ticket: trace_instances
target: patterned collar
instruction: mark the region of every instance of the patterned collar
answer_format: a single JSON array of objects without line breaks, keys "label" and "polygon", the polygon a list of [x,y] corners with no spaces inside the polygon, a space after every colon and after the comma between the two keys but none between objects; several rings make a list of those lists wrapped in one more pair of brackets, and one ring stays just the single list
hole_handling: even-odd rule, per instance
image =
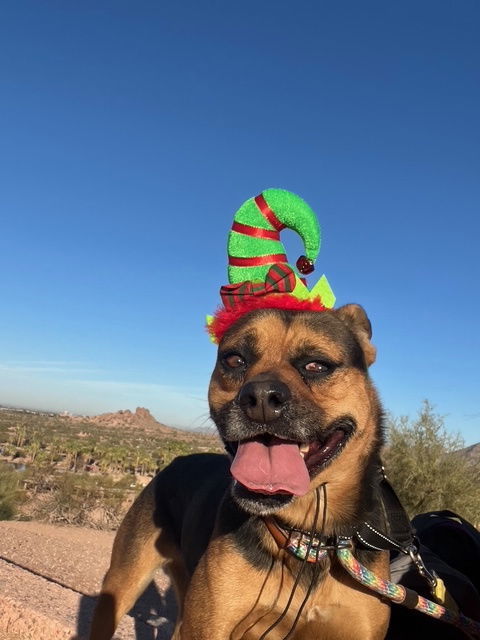
[{"label": "patterned collar", "polygon": [[310,532],[292,528],[281,527],[274,518],[265,518],[264,521],[267,528],[278,545],[280,549],[283,549],[300,560],[305,560],[311,563],[316,563],[322,560],[327,556],[329,551],[341,548],[352,548],[352,539],[348,537],[336,536],[338,537],[328,537]]}]

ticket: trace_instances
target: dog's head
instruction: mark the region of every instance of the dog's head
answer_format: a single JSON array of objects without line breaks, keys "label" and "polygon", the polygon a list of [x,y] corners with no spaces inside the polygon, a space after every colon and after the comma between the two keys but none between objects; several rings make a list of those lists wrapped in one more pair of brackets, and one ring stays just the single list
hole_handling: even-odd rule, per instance
[{"label": "dog's head", "polygon": [[371,325],[363,309],[356,305],[347,305],[338,309],[321,312],[286,311],[277,309],[262,309],[246,314],[227,331],[219,345],[217,362],[210,382],[209,399],[211,414],[228,451],[233,457],[232,474],[236,480],[232,489],[235,500],[245,510],[252,514],[267,515],[293,502],[323,482],[334,483],[348,474],[351,483],[355,482],[373,451],[377,451],[381,440],[379,422],[380,408],[376,394],[368,375],[368,367],[375,359],[375,349],[370,342]]}]

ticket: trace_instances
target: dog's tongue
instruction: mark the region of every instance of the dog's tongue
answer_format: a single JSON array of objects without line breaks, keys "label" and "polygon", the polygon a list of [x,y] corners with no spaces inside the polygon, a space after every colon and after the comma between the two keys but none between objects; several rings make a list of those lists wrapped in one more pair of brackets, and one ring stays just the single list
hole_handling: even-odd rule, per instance
[{"label": "dog's tongue", "polygon": [[234,478],[249,490],[267,494],[286,493],[300,496],[308,493],[310,481],[309,474],[297,444],[286,442],[278,438],[273,438],[268,445],[256,440],[240,443],[231,467],[231,472]]}]

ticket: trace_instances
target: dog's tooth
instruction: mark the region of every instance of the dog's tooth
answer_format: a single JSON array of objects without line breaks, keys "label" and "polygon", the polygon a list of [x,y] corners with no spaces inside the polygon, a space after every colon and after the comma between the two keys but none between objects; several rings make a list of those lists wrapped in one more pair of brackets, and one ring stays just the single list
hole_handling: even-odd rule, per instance
[{"label": "dog's tooth", "polygon": [[309,444],[307,443],[302,443],[299,448],[302,455],[305,455],[309,450]]}]

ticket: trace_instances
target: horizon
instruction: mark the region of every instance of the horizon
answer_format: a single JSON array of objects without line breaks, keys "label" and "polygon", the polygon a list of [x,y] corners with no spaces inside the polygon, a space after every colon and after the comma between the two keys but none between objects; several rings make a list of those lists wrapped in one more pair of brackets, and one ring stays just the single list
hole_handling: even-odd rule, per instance
[{"label": "horizon", "polygon": [[125,413],[135,414],[139,410],[146,410],[156,421],[165,426],[177,429],[191,431],[198,431],[202,430],[209,431],[216,430],[215,425],[210,420],[210,426],[182,427],[174,424],[168,423],[159,416],[153,413],[149,407],[141,406],[133,406],[107,410],[99,413],[82,413],[70,411],[62,408],[54,408],[47,405],[43,408],[36,405],[24,405],[6,404],[0,403],[0,411],[27,412],[37,414],[49,414],[62,417],[84,418],[88,419],[105,415]]},{"label": "horizon", "polygon": [[[139,409],[145,410],[158,422],[164,426],[180,430],[207,434],[218,433],[217,429],[213,421],[209,420],[210,425],[190,426],[180,426],[167,422],[153,412],[148,407],[140,406],[109,410],[99,413],[87,414],[89,413],[76,413],[65,410],[57,410],[50,408],[40,408],[32,406],[17,406],[0,404],[0,410],[19,412],[27,411],[32,413],[45,414],[51,414],[60,417],[84,418],[89,419],[106,415],[113,415],[128,412],[134,415]],[[462,438],[465,449],[480,445],[480,437],[478,441],[469,443]],[[402,415],[395,416],[386,410],[386,417],[387,421],[390,414],[392,418],[406,417]],[[413,421],[415,419],[415,415],[406,416]],[[443,421],[445,416],[440,416]],[[435,411],[435,406],[431,408]]]}]

